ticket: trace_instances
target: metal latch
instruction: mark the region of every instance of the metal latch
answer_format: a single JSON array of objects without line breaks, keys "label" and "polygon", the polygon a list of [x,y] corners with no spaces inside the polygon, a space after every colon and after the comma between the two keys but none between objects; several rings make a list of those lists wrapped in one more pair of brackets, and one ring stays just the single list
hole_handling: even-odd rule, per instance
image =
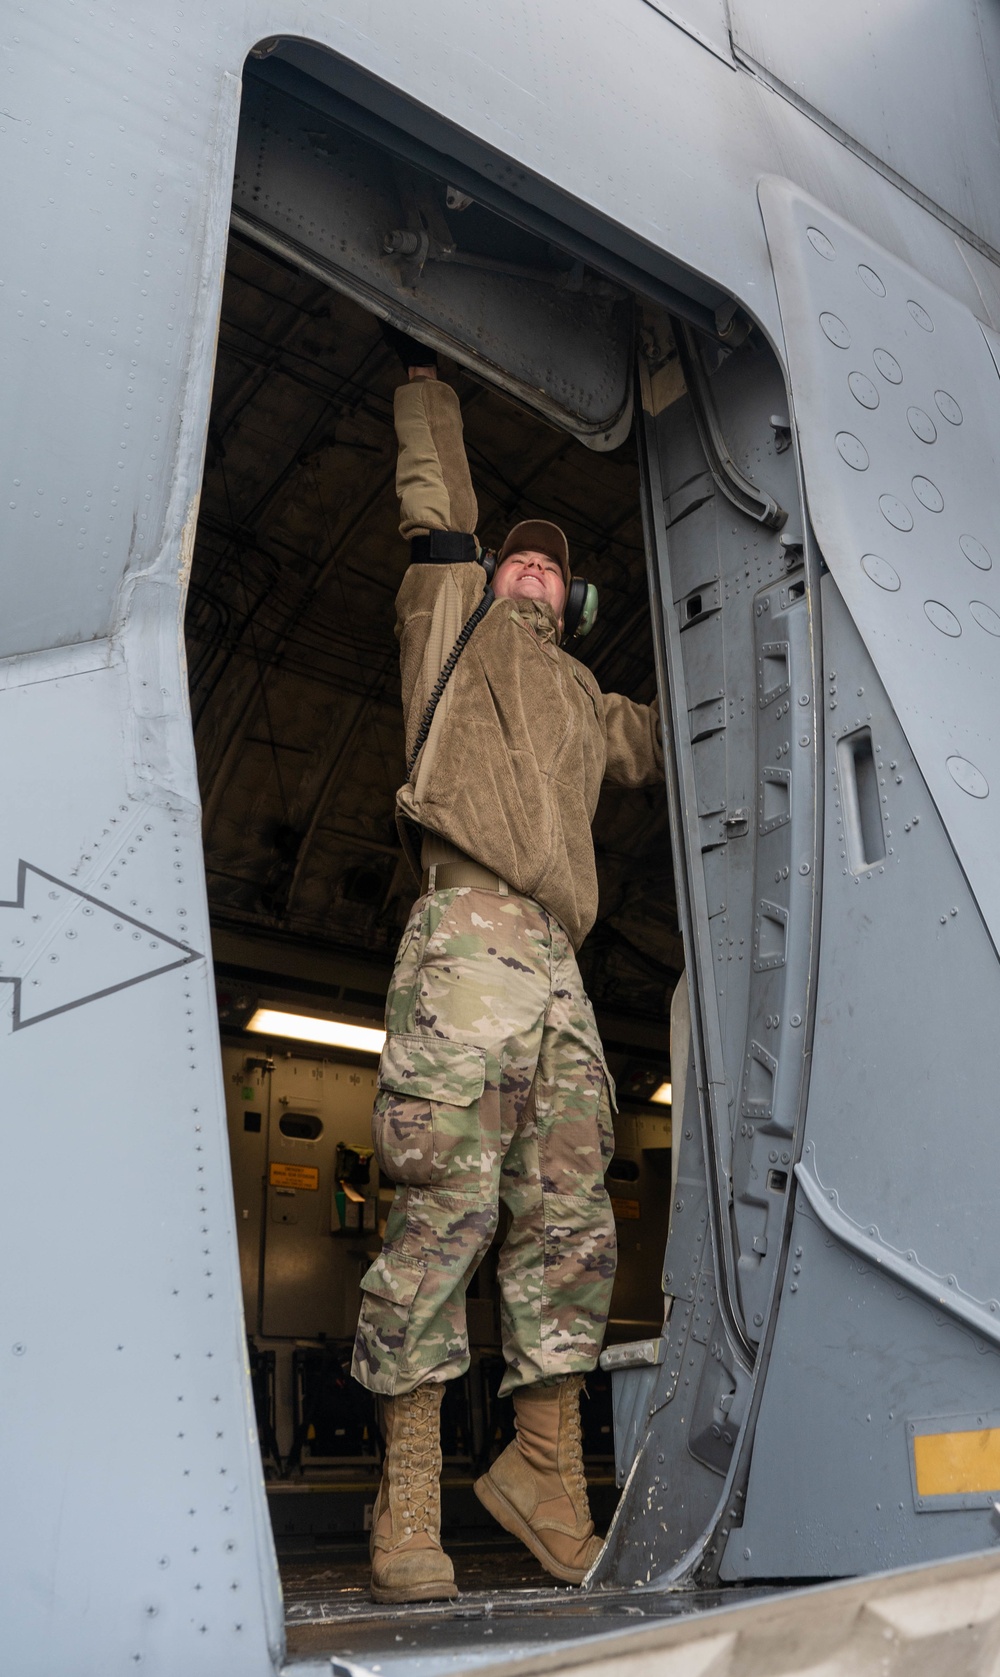
[{"label": "metal latch", "polygon": [[770,425],[774,433],[775,441],[775,453],[780,454],[787,451],[791,446],[791,429],[788,416],[783,414],[771,414],[770,419]]},{"label": "metal latch", "polygon": [[600,1355],[599,1364],[602,1371],[608,1372],[627,1368],[656,1366],[663,1363],[666,1345],[665,1338],[635,1341],[606,1348]]},{"label": "metal latch", "polygon": [[730,839],[745,836],[749,830],[749,810],[745,808],[738,808],[728,812],[719,812],[702,818],[703,841],[701,847],[703,853],[717,848],[729,842]]}]

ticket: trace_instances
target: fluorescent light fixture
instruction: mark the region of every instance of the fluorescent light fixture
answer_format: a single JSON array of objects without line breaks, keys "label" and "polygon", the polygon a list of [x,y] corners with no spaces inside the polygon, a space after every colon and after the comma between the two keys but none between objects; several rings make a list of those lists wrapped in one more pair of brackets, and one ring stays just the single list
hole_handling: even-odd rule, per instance
[{"label": "fluorescent light fixture", "polygon": [[665,1081],[655,1089],[649,1098],[651,1103],[672,1106],[672,1085],[670,1081]]},{"label": "fluorescent light fixture", "polygon": [[261,1006],[254,1014],[244,1028],[249,1031],[374,1054],[380,1054],[385,1041],[385,1031],[352,1023],[303,1015]]}]

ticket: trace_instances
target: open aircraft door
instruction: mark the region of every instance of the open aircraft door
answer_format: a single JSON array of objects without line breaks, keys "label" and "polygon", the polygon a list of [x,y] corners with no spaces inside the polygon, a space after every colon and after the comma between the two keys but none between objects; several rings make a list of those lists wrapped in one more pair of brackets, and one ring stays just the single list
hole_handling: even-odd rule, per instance
[{"label": "open aircraft door", "polygon": [[675,323],[672,331],[654,320],[644,335],[640,444],[653,589],[662,606],[666,657],[660,685],[670,698],[673,839],[679,903],[685,922],[692,1027],[687,1075],[673,1043],[675,1185],[663,1280],[669,1313],[656,1365],[622,1368],[616,1405],[620,1475],[635,1456],[598,1577],[630,1584],[659,1581],[705,1564],[739,1516],[739,1463],[754,1404],[754,1369],[765,1367],[774,1298],[783,1273],[794,1160],[805,1085],[816,918],[817,813],[815,648],[795,466],[782,370],[768,346],[734,319],[732,348]]},{"label": "open aircraft door", "polygon": [[[993,1060],[977,1022],[1000,1002],[997,886],[988,799],[996,788],[1000,599],[994,566],[1000,398],[994,339],[963,306],[787,182],[764,180],[759,193],[777,282],[793,410],[777,380],[777,362],[751,338],[726,358],[682,333],[683,398],[652,333],[642,383],[649,542],[662,592],[674,750],[676,851],[686,882],[693,1034],[671,1231],[664,1288],[674,1298],[656,1365],[619,1374],[618,1415],[634,1417],[619,1456],[636,1457],[597,1576],[623,1583],[832,1577],[912,1563],[995,1542],[999,1319],[994,1242],[985,1240],[1000,1154]],[[799,441],[807,512],[800,523],[791,444]]]}]

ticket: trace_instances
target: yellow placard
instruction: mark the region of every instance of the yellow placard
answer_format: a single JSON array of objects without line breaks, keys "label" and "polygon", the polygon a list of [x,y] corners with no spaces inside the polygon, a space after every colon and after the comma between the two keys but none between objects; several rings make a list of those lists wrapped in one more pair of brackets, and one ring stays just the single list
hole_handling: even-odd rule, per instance
[{"label": "yellow placard", "polygon": [[927,1497],[1000,1491],[1000,1428],[922,1435],[913,1438],[916,1483],[918,1496]]},{"label": "yellow placard", "polygon": [[638,1199],[612,1197],[611,1202],[614,1217],[618,1220],[638,1220],[640,1216],[640,1203]]},{"label": "yellow placard", "polygon": [[271,1186],[297,1189],[316,1190],[319,1186],[319,1168],[314,1166],[275,1162],[271,1162],[269,1172],[269,1181]]}]

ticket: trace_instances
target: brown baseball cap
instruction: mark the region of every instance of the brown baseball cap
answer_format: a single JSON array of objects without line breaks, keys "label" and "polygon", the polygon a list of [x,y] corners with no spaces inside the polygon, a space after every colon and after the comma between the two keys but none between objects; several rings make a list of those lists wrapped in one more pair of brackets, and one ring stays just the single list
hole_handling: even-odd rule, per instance
[{"label": "brown baseball cap", "polygon": [[569,550],[567,537],[560,527],[546,520],[525,520],[514,526],[506,537],[498,555],[498,563],[502,563],[505,559],[513,554],[531,551],[540,552],[556,560],[562,569],[565,585],[568,591],[571,578]]}]

